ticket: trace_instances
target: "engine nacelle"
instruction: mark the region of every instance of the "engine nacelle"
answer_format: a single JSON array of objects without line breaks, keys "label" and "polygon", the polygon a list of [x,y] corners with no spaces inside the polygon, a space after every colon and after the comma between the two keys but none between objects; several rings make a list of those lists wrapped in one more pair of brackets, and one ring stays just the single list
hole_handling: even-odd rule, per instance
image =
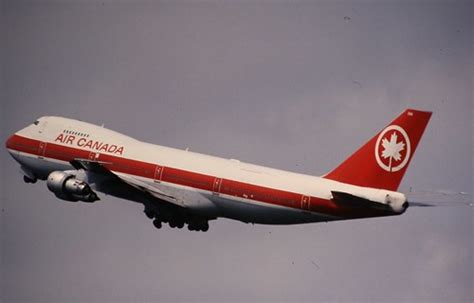
[{"label": "engine nacelle", "polygon": [[52,192],[59,198],[68,201],[77,202],[75,201],[93,202],[99,199],[96,193],[92,191],[92,190],[88,184],[75,178],[75,176],[62,171],[55,171],[50,173],[47,179],[47,185],[48,189]]}]

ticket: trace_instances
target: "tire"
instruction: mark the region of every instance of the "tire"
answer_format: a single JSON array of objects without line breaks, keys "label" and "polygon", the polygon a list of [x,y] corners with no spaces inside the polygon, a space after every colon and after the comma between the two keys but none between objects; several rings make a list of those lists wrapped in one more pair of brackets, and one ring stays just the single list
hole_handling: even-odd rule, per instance
[{"label": "tire", "polygon": [[160,220],[156,219],[153,221],[153,226],[154,224],[155,228],[160,229],[162,226],[162,222]]},{"label": "tire", "polygon": [[209,230],[209,225],[207,221],[203,223],[201,227],[201,231],[206,232]]},{"label": "tire", "polygon": [[145,210],[144,212],[145,214],[149,219],[153,219],[155,216],[153,212]]},{"label": "tire", "polygon": [[36,183],[37,179],[36,178],[34,179],[30,179],[29,177],[25,176],[23,176],[23,179],[25,183],[32,183],[32,184]]}]

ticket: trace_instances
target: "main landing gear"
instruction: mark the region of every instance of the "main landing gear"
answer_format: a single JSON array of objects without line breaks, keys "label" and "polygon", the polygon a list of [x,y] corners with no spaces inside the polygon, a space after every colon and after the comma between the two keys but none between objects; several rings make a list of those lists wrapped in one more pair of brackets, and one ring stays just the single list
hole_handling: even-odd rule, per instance
[{"label": "main landing gear", "polygon": [[208,231],[209,227],[208,221],[196,221],[198,222],[193,222],[188,224],[188,230],[193,231],[201,231],[205,232]]},{"label": "main landing gear", "polygon": [[154,219],[153,221],[153,225],[156,227],[154,228],[161,229],[162,225],[162,222],[158,219]]},{"label": "main landing gear", "polygon": [[153,224],[157,229],[161,229],[164,223],[168,223],[171,228],[177,228],[182,229],[186,223],[188,226],[188,230],[193,231],[201,231],[205,232],[209,230],[209,225],[207,220],[200,218],[187,218],[179,214],[174,214],[170,216],[165,216],[156,214],[149,210],[145,209],[144,213],[148,218],[153,220]]}]

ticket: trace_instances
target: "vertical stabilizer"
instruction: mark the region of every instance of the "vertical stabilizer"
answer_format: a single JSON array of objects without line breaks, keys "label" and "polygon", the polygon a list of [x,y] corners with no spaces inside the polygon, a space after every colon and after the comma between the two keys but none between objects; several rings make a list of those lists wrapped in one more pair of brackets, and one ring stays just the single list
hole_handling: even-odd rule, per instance
[{"label": "vertical stabilizer", "polygon": [[324,176],[324,178],[355,185],[392,190],[397,190],[409,164],[430,118],[432,113],[428,112],[411,109],[407,109],[386,127],[331,172]]}]

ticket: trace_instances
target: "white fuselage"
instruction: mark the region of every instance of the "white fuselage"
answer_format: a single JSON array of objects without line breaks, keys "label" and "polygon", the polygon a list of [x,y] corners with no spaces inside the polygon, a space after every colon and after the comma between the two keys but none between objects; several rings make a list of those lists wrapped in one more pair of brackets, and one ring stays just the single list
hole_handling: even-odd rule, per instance
[{"label": "white fuselage", "polygon": [[[177,199],[178,204],[200,215],[211,217],[225,217],[247,222],[281,224],[303,223],[398,214],[402,212],[402,205],[406,200],[403,194],[392,191],[356,186],[318,177],[289,172],[222,158],[146,143],[102,127],[75,120],[58,117],[41,117],[37,123],[17,132],[7,143],[8,150],[21,165],[25,173],[44,179],[53,171],[74,169],[69,162],[77,157],[107,163],[109,169],[118,175],[139,180]],[[390,203],[394,211],[390,213],[355,211],[342,207],[333,202],[331,191],[340,191],[382,203]],[[90,185],[97,190],[102,191],[99,186]],[[106,193],[114,195],[113,191]]]}]

